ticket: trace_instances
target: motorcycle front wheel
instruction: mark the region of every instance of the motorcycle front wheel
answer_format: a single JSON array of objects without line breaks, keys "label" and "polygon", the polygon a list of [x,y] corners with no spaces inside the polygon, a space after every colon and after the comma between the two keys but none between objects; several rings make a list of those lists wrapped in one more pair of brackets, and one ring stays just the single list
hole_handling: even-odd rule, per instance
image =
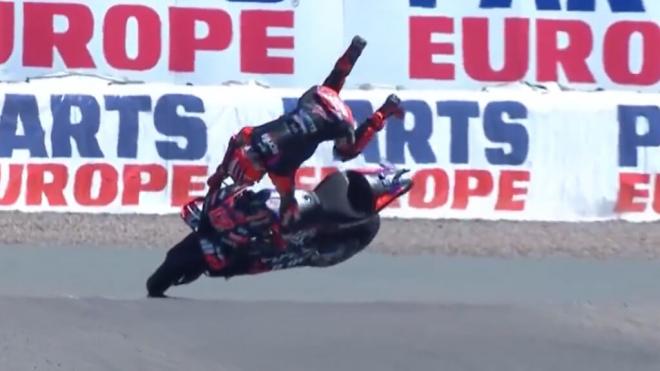
[{"label": "motorcycle front wheel", "polygon": [[146,281],[146,286],[149,297],[165,297],[165,292],[172,286],[187,284],[196,280],[207,270],[207,266],[200,248],[198,239],[195,233],[191,233],[169,250],[163,262]]}]

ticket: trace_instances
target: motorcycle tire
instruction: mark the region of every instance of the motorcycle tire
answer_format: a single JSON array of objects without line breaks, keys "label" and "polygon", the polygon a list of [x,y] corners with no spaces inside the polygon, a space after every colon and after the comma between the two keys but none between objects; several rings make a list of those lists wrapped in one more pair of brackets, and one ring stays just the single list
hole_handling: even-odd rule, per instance
[{"label": "motorcycle tire", "polygon": [[169,250],[163,262],[146,281],[146,286],[149,297],[166,297],[164,293],[172,286],[176,286],[190,283],[196,280],[207,270],[207,266],[202,254],[197,236],[193,233],[191,233]]}]

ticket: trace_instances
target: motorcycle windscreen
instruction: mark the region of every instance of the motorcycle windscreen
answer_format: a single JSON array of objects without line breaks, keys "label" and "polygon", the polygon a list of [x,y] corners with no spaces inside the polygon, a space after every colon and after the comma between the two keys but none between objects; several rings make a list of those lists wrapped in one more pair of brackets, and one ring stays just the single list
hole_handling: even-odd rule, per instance
[{"label": "motorcycle windscreen", "polygon": [[412,181],[405,180],[395,187],[391,188],[389,192],[381,194],[376,200],[376,212],[380,212],[382,210],[395,200],[411,190],[413,184]]}]

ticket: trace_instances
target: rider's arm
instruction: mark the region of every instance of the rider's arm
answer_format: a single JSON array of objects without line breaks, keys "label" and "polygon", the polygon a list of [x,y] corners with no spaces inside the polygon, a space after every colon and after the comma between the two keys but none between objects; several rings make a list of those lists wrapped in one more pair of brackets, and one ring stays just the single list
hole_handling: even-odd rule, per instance
[{"label": "rider's arm", "polygon": [[292,196],[294,192],[295,186],[295,173],[287,175],[280,175],[272,173],[269,173],[269,176],[273,184],[280,195],[281,198],[284,199]]},{"label": "rider's arm", "polygon": [[351,72],[356,62],[366,45],[366,41],[359,36],[355,36],[353,39],[351,44],[340,58],[336,62],[333,69],[322,85],[330,88],[339,93],[343,86],[347,77]]},{"label": "rider's arm", "polygon": [[350,133],[342,138],[338,138],[335,142],[334,151],[342,161],[348,161],[354,158],[362,152],[366,146],[371,140],[375,134],[383,129],[386,119],[393,115],[402,118],[403,112],[400,106],[400,99],[395,95],[390,95],[385,102],[377,111],[361,124],[360,124],[356,130],[350,129]]},{"label": "rider's arm", "polygon": [[334,153],[343,161],[348,161],[354,158],[361,153],[376,133],[382,129],[384,120],[381,114],[376,113],[362,123],[355,131],[351,127],[350,134],[335,140]]},{"label": "rider's arm", "polygon": [[280,175],[272,173],[269,173],[269,176],[272,182],[280,196],[281,202],[281,211],[284,211],[287,207],[294,206],[295,200],[294,194],[295,190],[295,171],[291,174],[285,175]]}]

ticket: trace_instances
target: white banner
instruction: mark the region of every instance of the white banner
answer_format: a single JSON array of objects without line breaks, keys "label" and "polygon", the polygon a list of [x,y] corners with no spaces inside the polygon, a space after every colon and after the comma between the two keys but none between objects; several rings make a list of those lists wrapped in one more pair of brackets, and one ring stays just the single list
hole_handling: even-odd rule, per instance
[{"label": "white banner", "polygon": [[369,43],[346,85],[349,89],[369,85],[423,89],[470,89],[523,80],[532,83],[557,82],[572,89],[593,90],[598,88],[660,92],[660,24],[660,2],[655,0],[472,0],[450,1],[424,0],[165,0],[161,1],[75,0],[12,1],[0,0],[0,81],[12,81],[64,71],[75,71],[137,81],[208,85],[256,80],[274,87],[302,88],[322,81],[355,35],[363,35]]},{"label": "white banner", "polygon": [[345,47],[342,28],[343,10],[342,0],[306,1],[174,0],[133,0],[129,1],[103,0],[87,0],[0,1],[0,81],[11,81],[67,71],[99,75],[135,81],[214,85],[232,81],[258,80],[276,86],[290,86],[300,83],[321,83]]},{"label": "white banner", "polygon": [[362,0],[345,2],[345,35],[360,34],[372,42],[360,61],[362,67],[355,78],[359,82],[387,83],[417,89],[478,89],[483,86],[518,81],[543,84],[557,82],[572,89],[591,90],[598,88],[660,92],[660,53],[655,46],[660,42],[660,1],[652,0],[467,0],[454,1],[426,0],[393,1]]},{"label": "white banner", "polygon": [[[343,164],[332,158],[331,143],[324,143],[297,173],[299,187],[312,188],[332,167],[373,168],[382,160],[412,169],[416,187],[384,215],[411,218],[444,218],[577,221],[620,219],[635,220],[660,220],[660,94],[597,92],[544,92],[513,88],[480,92],[448,92],[398,91],[407,112],[405,121],[393,119],[358,158]],[[205,181],[222,157],[230,136],[245,125],[256,125],[274,119],[292,105],[304,89],[269,89],[252,86],[222,87],[192,87],[158,84],[111,85],[101,80],[73,77],[0,85],[0,210],[61,211],[104,213],[174,213],[187,199],[204,193]],[[389,90],[358,91],[348,90],[342,93],[359,121],[365,119],[390,94]]]}]

